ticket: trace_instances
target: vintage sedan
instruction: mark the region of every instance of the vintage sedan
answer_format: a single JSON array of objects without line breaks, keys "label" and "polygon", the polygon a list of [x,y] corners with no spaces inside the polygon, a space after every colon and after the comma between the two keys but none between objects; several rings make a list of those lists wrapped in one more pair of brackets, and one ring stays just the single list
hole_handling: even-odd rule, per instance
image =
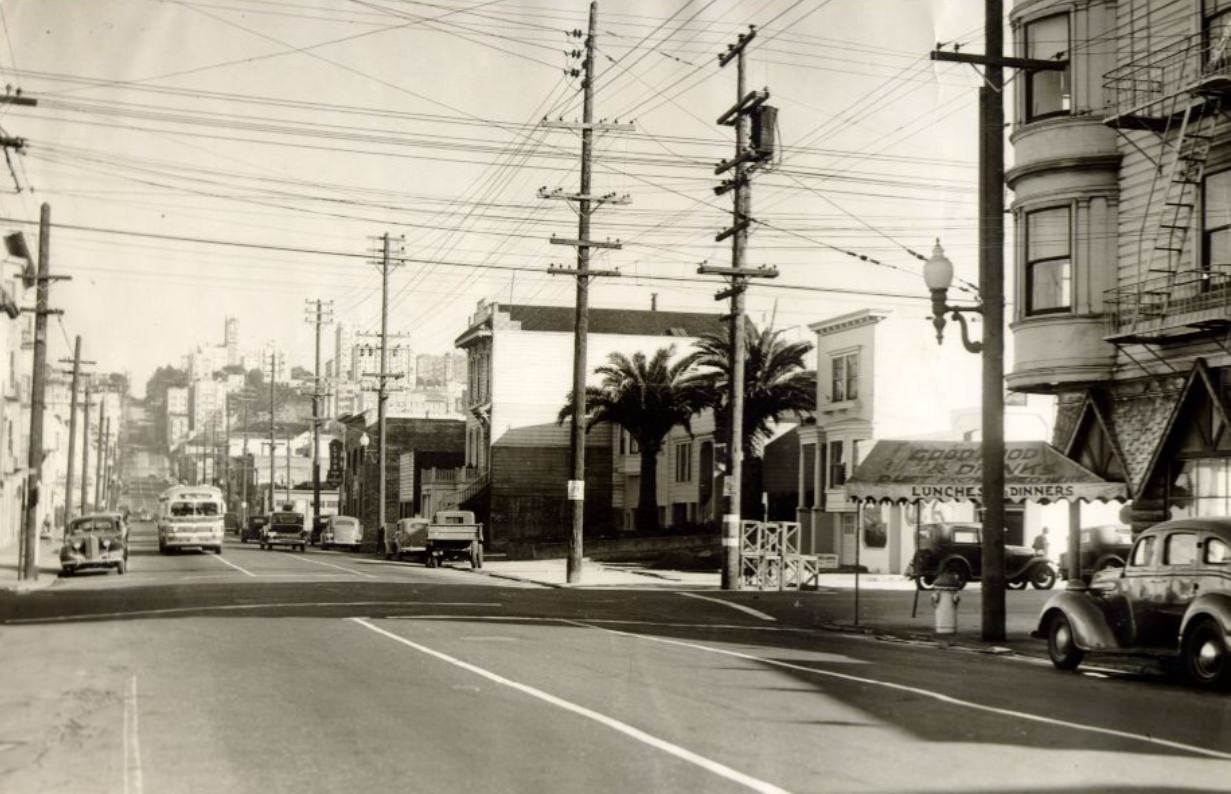
[{"label": "vintage sedan", "polygon": [[1047,639],[1049,657],[1057,669],[1071,670],[1080,665],[1087,654],[1098,653],[1160,657],[1180,661],[1188,678],[1199,687],[1214,687],[1231,682],[1231,517],[1180,519],[1161,523],[1139,534],[1123,567],[1106,569],[1094,576],[1088,589],[1075,588],[1056,594],[1044,605],[1034,636]]},{"label": "vintage sedan", "polygon": [[[1123,566],[1132,545],[1132,532],[1129,526],[1121,524],[1110,524],[1087,527],[1080,529],[1080,551],[1079,555],[1081,578],[1088,583],[1093,574],[1110,567],[1118,568]],[[1062,577],[1067,578],[1069,573],[1069,553],[1065,551],[1060,554],[1059,568]]]},{"label": "vintage sedan", "polygon": [[67,576],[84,569],[114,569],[120,574],[126,573],[128,556],[128,537],[127,528],[122,516],[116,513],[100,513],[85,515],[72,519],[65,531],[64,540],[60,550],[61,574]]},{"label": "vintage sedan", "polygon": [[[960,589],[969,581],[982,579],[982,563],[981,526],[975,523],[936,523],[923,525],[919,531],[919,546],[905,575],[915,579],[917,586],[923,589],[931,588],[942,574]],[[1039,590],[1051,589],[1057,580],[1057,572],[1046,557],[1036,554],[1033,549],[1023,546],[1005,545],[1005,581],[1009,589],[1024,589],[1029,583]]]}]

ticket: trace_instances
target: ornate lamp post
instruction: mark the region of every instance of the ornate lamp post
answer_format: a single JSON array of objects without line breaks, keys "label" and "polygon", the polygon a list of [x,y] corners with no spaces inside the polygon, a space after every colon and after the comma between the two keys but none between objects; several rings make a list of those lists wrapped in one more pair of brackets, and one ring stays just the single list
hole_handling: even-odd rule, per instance
[{"label": "ornate lamp post", "polygon": [[[997,302],[987,301],[988,288],[994,288],[999,297],[999,282],[989,279],[986,268],[981,267],[980,302],[969,306],[949,305],[947,293],[953,279],[953,266],[938,242],[924,267],[924,279],[932,300],[932,320],[938,343],[942,343],[946,313],[960,325],[963,345],[968,351],[982,355],[982,417],[981,444],[982,482],[982,635],[984,640],[999,641],[1005,639],[1004,513],[1003,354],[1003,297]],[[970,339],[966,313],[975,313],[985,317],[982,342]],[[991,279],[999,277],[998,269]]]}]

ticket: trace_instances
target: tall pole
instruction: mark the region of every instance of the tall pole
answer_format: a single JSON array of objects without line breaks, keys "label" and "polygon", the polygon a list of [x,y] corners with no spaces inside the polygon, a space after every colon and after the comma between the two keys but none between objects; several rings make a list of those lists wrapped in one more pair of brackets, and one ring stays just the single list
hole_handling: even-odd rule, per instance
[{"label": "tall pole", "polygon": [[1005,637],[1004,495],[1004,394],[1003,370],[1004,264],[1003,258],[1004,226],[1003,198],[1004,178],[1003,36],[1003,0],[985,0],[985,44],[988,61],[979,93],[980,139],[980,164],[979,257],[980,289],[985,321],[982,356],[982,454],[984,509],[982,528],[983,573],[982,580],[982,638],[986,641],[1002,641]]},{"label": "tall pole", "polygon": [[292,482],[291,467],[291,444],[292,436],[288,434],[286,438],[285,454],[286,474],[285,500],[289,503],[291,499]]},{"label": "tall pole", "polygon": [[27,477],[23,551],[20,580],[38,580],[38,525],[37,516],[43,464],[43,426],[45,402],[46,338],[46,319],[50,311],[48,305],[50,277],[50,205],[43,203],[40,212],[33,363],[28,461],[29,472]]},{"label": "tall pole", "polygon": [[585,422],[586,410],[585,387],[587,363],[588,323],[588,289],[591,279],[601,276],[617,276],[619,271],[591,269],[590,254],[592,248],[620,249],[620,242],[591,240],[591,216],[602,204],[628,204],[630,198],[612,193],[597,196],[592,193],[593,140],[595,131],[632,126],[593,121],[596,69],[594,53],[597,36],[597,2],[590,3],[583,67],[583,118],[580,124],[564,122],[545,122],[545,126],[581,130],[580,192],[566,195],[562,190],[539,190],[540,198],[557,198],[575,202],[578,219],[578,236],[575,240],[552,237],[552,244],[571,245],[577,247],[576,268],[550,267],[548,273],[575,275],[576,281],[573,375],[573,408],[570,423],[570,448],[572,467],[567,492],[571,507],[571,529],[569,534],[566,579],[571,585],[580,582],[582,576],[585,506]]},{"label": "tall pole", "polygon": [[80,499],[80,507],[79,514],[84,515],[88,510],[87,502],[88,494],[89,458],[90,434],[90,412],[92,397],[92,380],[87,376],[85,384],[83,415],[82,466],[81,474]]},{"label": "tall pole", "polygon": [[578,225],[577,270],[575,296],[575,322],[573,376],[574,409],[571,416],[570,435],[573,486],[570,493],[572,518],[566,567],[566,581],[571,584],[580,583],[582,572],[585,506],[584,495],[585,467],[585,426],[586,408],[585,391],[588,331],[588,296],[590,253],[589,248],[591,203],[587,197],[591,194],[591,169],[593,138],[593,106],[594,82],[594,48],[597,35],[597,1],[590,4],[583,87],[583,119],[580,176],[580,199],[578,203]]},{"label": "tall pole", "polygon": [[313,419],[312,434],[312,464],[314,520],[319,520],[321,513],[320,442],[321,402],[323,395],[321,388],[321,334],[322,324],[328,321],[327,314],[332,311],[332,302],[318,299],[309,302],[309,315],[306,319],[315,325],[314,388],[312,398]]},{"label": "tall pole", "polygon": [[380,348],[380,359],[378,401],[378,533],[379,541],[377,553],[383,555],[385,542],[386,477],[386,403],[388,394],[386,381],[387,377],[388,303],[388,276],[390,264],[390,239],[387,232],[383,237]]},{"label": "tall pole", "polygon": [[734,159],[719,164],[716,174],[733,168],[733,178],[715,190],[722,192],[733,190],[732,226],[717,237],[719,241],[728,236],[732,238],[732,260],[730,269],[701,266],[697,272],[719,274],[729,278],[729,288],[717,294],[718,299],[730,297],[729,331],[728,422],[725,430],[728,457],[723,488],[725,506],[722,522],[723,561],[721,575],[721,588],[727,590],[740,590],[740,539],[745,371],[745,294],[749,276],[771,278],[777,275],[776,269],[764,268],[746,268],[747,230],[752,221],[750,177],[755,167],[765,161],[765,156],[749,148],[747,117],[768,99],[768,91],[746,95],[745,49],[755,37],[755,28],[748,32],[739,36],[737,42],[718,58],[721,67],[736,60],[736,103],[719,119],[719,123],[734,125],[736,135]]},{"label": "tall pole", "polygon": [[269,471],[270,475],[269,488],[270,511],[272,512],[276,509],[275,505],[276,497],[274,488],[275,478],[275,456],[276,448],[274,426],[274,400],[275,396],[274,385],[276,370],[276,351],[271,349],[270,354],[270,379],[269,402],[270,415],[269,424],[270,458]]},{"label": "tall pole", "polygon": [[246,529],[248,520],[249,502],[248,479],[248,405],[250,398],[248,394],[244,394],[242,401],[243,409],[243,428],[242,487],[242,502],[241,517],[244,523],[241,529]]},{"label": "tall pole", "polygon": [[93,502],[95,511],[100,509],[102,489],[103,466],[106,450],[106,440],[104,436],[106,419],[106,389],[100,393],[99,406],[99,423],[97,439],[97,454],[95,478],[94,498]]},{"label": "tall pole", "polygon": [[67,457],[64,523],[66,527],[72,516],[75,458],[75,450],[77,434],[78,390],[81,362],[81,335],[76,335],[75,340],[70,389],[70,422]]},{"label": "tall pole", "polygon": [[227,507],[231,508],[233,499],[230,472],[230,429],[228,396],[224,396],[224,404],[223,408],[224,420],[224,445],[223,458],[224,480],[226,494],[225,495]]},{"label": "tall pole", "polygon": [[102,486],[99,507],[103,510],[110,510],[110,481],[112,474],[112,464],[113,446],[110,439],[111,416],[105,418],[105,427],[103,435],[104,449],[100,454],[100,461],[102,465]]}]

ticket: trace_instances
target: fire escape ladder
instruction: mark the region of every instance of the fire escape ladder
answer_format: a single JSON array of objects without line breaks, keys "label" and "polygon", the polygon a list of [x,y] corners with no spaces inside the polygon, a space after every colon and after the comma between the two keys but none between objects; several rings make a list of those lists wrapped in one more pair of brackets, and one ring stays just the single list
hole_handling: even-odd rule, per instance
[{"label": "fire escape ladder", "polygon": [[1175,277],[1183,267],[1183,256],[1200,197],[1202,183],[1211,147],[1220,101],[1216,98],[1209,98],[1205,103],[1187,108],[1180,126],[1177,138],[1172,147],[1174,153],[1169,163],[1167,183],[1158,213],[1159,221],[1147,262],[1147,278],[1153,280],[1157,276],[1164,276],[1165,290],[1169,293]]}]

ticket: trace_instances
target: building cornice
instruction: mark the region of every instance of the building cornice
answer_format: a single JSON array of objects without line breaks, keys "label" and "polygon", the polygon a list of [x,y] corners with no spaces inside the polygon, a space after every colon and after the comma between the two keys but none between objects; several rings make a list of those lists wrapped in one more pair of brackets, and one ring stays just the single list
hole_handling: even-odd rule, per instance
[{"label": "building cornice", "polygon": [[1005,175],[1006,186],[1012,188],[1023,178],[1054,172],[1089,171],[1105,171],[1119,169],[1122,159],[1121,154],[1070,156],[1037,160],[1020,165],[1008,170]]},{"label": "building cornice", "polygon": [[890,315],[890,310],[861,310],[861,311],[810,324],[808,328],[817,334],[823,336],[878,323]]}]

